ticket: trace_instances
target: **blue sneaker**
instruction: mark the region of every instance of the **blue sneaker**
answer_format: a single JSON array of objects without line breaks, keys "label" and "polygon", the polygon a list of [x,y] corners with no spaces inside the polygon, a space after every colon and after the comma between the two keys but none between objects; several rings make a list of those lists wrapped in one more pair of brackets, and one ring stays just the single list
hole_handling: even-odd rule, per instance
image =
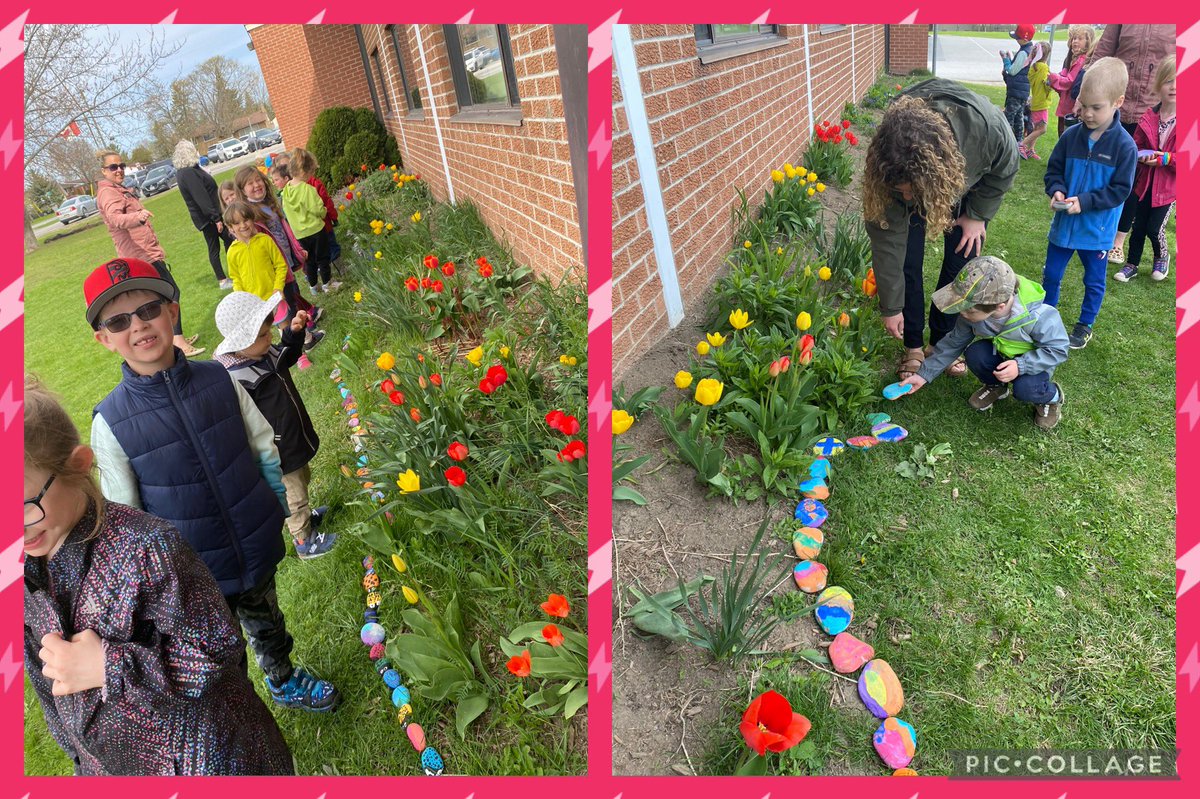
[{"label": "blue sneaker", "polygon": [[324,517],[328,511],[328,505],[323,505],[315,508],[311,509],[311,526],[314,530],[319,529]]},{"label": "blue sneaker", "polygon": [[305,542],[294,542],[299,560],[315,559],[329,553],[337,542],[337,534],[320,532],[313,530]]},{"label": "blue sneaker", "polygon": [[276,703],[286,707],[297,708],[314,712],[324,712],[333,711],[340,701],[340,695],[331,683],[316,678],[302,668],[295,668],[289,680],[278,686],[268,677],[263,676],[272,697]]}]

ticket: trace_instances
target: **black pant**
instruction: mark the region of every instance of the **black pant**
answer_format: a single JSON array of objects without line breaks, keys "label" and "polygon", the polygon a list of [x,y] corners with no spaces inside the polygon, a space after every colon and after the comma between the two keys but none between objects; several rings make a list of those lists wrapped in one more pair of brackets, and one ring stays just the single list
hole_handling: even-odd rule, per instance
[{"label": "black pant", "polygon": [[220,254],[222,241],[226,252],[234,239],[226,227],[218,233],[215,222],[211,222],[201,229],[206,242],[209,261],[217,280],[221,281],[226,279],[226,275],[223,269]]},{"label": "black pant", "polygon": [[[1118,224],[1118,231],[1122,233],[1129,233],[1132,227],[1138,201],[1132,190],[1124,203]],[[1132,137],[1137,127],[1137,123],[1127,123],[1121,122],[1122,126]]]},{"label": "black pant", "polygon": [[[915,214],[910,218],[906,253],[903,268],[905,284],[905,295],[903,311],[904,329],[903,341],[906,348],[915,349],[923,346],[925,321],[924,262],[926,231],[925,219]],[[961,226],[955,225],[944,237],[944,253],[941,270],[935,288],[940,288],[952,282],[970,258],[954,251],[962,240],[963,232]],[[930,345],[935,344],[953,328],[957,320],[957,314],[944,314],[930,302],[929,311]],[[953,212],[956,218],[961,211],[956,207]]]},{"label": "black pant", "polygon": [[306,276],[310,286],[314,288],[320,283],[330,283],[331,277],[329,243],[328,238],[322,229],[312,235],[299,239],[300,246],[309,253],[305,264]]},{"label": "black pant", "polygon": [[[1002,363],[1011,359],[996,350],[992,339],[974,341],[965,351],[964,356],[968,367],[983,384],[990,386],[1000,385],[993,371]],[[1019,401],[1035,404],[1046,404],[1052,402],[1057,392],[1057,386],[1050,381],[1050,375],[1046,372],[1033,374],[1021,374],[1010,384],[1014,395]]]},{"label": "black pant", "polygon": [[1135,203],[1135,210],[1131,232],[1125,244],[1127,265],[1139,266],[1145,239],[1150,239],[1155,261],[1168,258],[1165,226],[1170,212],[1175,203],[1157,207],[1151,205],[1152,187],[1148,187],[1145,196],[1140,200],[1131,196]]},{"label": "black pant", "polygon": [[286,627],[284,617],[279,607],[275,585],[275,571],[269,577],[247,591],[225,597],[231,612],[241,624],[247,636],[250,648],[260,668],[277,686],[291,678],[293,667],[290,657],[294,642]]},{"label": "black pant", "polygon": [[[180,300],[180,293],[178,285],[174,280],[168,263],[163,260],[151,262],[158,272],[160,277],[170,283],[174,289],[176,302]],[[173,328],[173,335],[178,336],[182,336],[182,310],[181,310]]]}]

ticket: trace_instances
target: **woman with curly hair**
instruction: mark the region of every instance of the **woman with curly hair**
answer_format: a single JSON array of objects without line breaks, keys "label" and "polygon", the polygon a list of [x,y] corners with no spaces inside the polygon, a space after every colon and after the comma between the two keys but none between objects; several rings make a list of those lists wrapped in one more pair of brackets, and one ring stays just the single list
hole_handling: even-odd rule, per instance
[{"label": "woman with curly hair", "polygon": [[[884,325],[890,335],[903,340],[906,350],[898,372],[902,380],[916,373],[924,361],[925,301],[923,271],[926,239],[942,234],[945,246],[937,289],[951,282],[969,259],[982,253],[987,222],[994,217],[1019,168],[1017,145],[1001,110],[983,97],[952,81],[934,78],[908,88],[888,106],[867,154],[864,173],[863,206]],[[930,347],[951,331],[957,318],[929,306]],[[956,376],[966,372],[965,363],[952,364],[946,372]]]}]

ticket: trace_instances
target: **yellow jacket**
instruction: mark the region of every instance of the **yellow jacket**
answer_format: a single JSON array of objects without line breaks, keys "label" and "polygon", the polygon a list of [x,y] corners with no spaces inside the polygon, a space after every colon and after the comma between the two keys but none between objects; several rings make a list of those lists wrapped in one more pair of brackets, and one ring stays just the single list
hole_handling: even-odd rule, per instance
[{"label": "yellow jacket", "polygon": [[302,239],[323,230],[326,209],[316,189],[307,184],[289,182],[284,188],[282,194],[283,209],[297,239]]},{"label": "yellow jacket", "polygon": [[282,292],[287,276],[287,265],[277,244],[268,234],[256,233],[247,244],[236,240],[230,247],[228,253],[229,275],[233,282],[234,290],[248,292],[267,300],[274,292]]},{"label": "yellow jacket", "polygon": [[1048,110],[1053,101],[1057,101],[1057,95],[1048,84],[1049,68],[1045,61],[1040,61],[1029,68],[1028,77],[1031,86],[1030,103],[1031,111],[1039,111]]}]

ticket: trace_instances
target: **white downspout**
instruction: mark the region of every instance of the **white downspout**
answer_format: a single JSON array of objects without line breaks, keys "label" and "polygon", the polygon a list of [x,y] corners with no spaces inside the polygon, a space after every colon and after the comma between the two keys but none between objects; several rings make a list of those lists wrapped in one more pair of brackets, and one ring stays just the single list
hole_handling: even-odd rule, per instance
[{"label": "white downspout", "polygon": [[665,210],[655,155],[629,25],[616,23],[612,29],[613,56],[625,106],[625,111],[641,181],[648,226],[651,233],[658,275],[663,287],[663,296],[670,328],[676,327],[684,316],[677,272]]},{"label": "white downspout", "polygon": [[856,76],[856,67],[855,30],[855,26],[850,24],[851,54],[852,78],[852,89],[851,102],[857,104],[858,97],[857,93]]},{"label": "white downspout", "polygon": [[815,121],[813,109],[812,98],[811,63],[808,24],[802,25],[805,56],[807,105],[808,119],[808,128],[810,139],[815,126]]},{"label": "white downspout", "polygon": [[440,127],[440,121],[433,98],[433,93],[429,67],[423,46],[422,25],[416,25],[416,38],[427,90],[427,98],[430,111],[433,118],[435,132],[442,160],[445,178],[448,191],[448,200],[451,205],[455,204],[455,196],[451,178],[447,155]]}]

